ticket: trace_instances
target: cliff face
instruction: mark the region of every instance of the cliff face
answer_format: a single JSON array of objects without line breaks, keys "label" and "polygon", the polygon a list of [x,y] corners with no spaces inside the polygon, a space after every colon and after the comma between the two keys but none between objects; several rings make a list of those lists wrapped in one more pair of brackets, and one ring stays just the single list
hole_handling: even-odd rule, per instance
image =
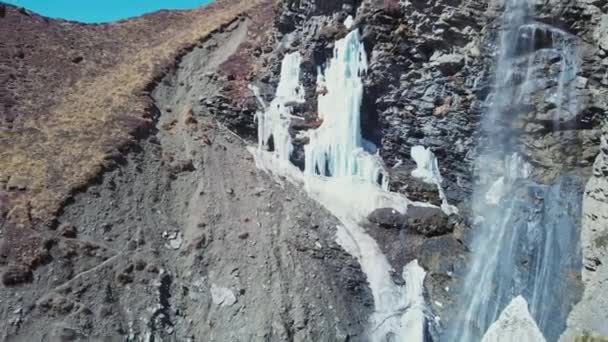
[{"label": "cliff face", "polygon": [[[573,97],[563,101],[572,105],[566,110],[548,98],[563,91],[562,81],[555,78],[568,56],[548,58],[542,68],[527,76],[524,65],[515,67],[514,84],[532,76],[537,83],[525,108],[500,108],[505,112],[519,113],[511,119],[495,121],[490,129],[480,127],[483,117],[501,94],[493,85],[498,55],[500,29],[505,9],[503,2],[471,1],[428,2],[410,1],[324,1],[301,1],[284,1],[274,29],[274,38],[279,49],[265,59],[271,61],[266,73],[255,80],[267,102],[273,97],[273,84],[277,84],[278,62],[285,52],[299,51],[303,56],[301,80],[306,89],[307,104],[296,107],[291,129],[295,151],[290,158],[293,164],[303,168],[303,148],[308,142],[302,133],[316,128],[317,67],[326,64],[333,51],[334,42],[349,32],[343,21],[351,14],[354,18],[354,27],[360,29],[369,60],[369,67],[364,77],[365,83],[361,122],[364,138],[375,144],[390,174],[390,190],[405,194],[410,199],[439,205],[441,201],[437,188],[411,176],[416,164],[411,152],[412,146],[425,145],[436,155],[447,200],[459,207],[461,213],[444,220],[440,212],[433,214],[435,221],[421,221],[426,225],[439,225],[445,227],[429,234],[422,229],[404,230],[390,229],[397,218],[379,212],[370,220],[369,233],[374,236],[395,268],[399,269],[410,260],[417,258],[429,273],[426,284],[429,305],[442,322],[435,329],[442,331],[455,316],[458,299],[454,292],[461,286],[471,255],[469,249],[476,234],[483,234],[475,227],[472,208],[473,186],[481,163],[498,163],[478,158],[492,134],[505,135],[505,143],[513,146],[531,170],[530,180],[542,185],[559,184],[565,176],[572,180],[572,200],[577,202],[572,212],[575,223],[573,232],[559,231],[564,236],[572,234],[571,246],[583,245],[583,253],[573,251],[570,256],[573,265],[582,258],[585,267],[564,269],[565,311],[561,312],[555,330],[563,330],[568,312],[582,297],[599,296],[602,280],[602,240],[605,233],[601,216],[603,165],[600,139],[606,128],[606,56],[604,35],[607,6],[604,2],[540,1],[534,3],[533,33],[527,39],[534,42],[530,52],[543,57],[544,51],[561,50],[575,60],[568,82]],[[583,299],[568,323],[580,334],[582,330],[593,330],[590,316],[597,312],[602,304]],[[554,123],[554,112],[564,109],[567,113]],[[550,212],[552,204],[546,203],[538,210]],[[534,262],[531,256],[523,257],[522,265]],[[586,191],[579,185],[588,183]]]},{"label": "cliff face", "polygon": [[[220,1],[201,10],[159,13],[107,25],[84,25],[47,19],[7,5],[0,5],[1,65],[0,122],[0,222],[2,282],[2,337],[8,340],[82,339],[86,336],[154,340],[283,340],[347,341],[368,339],[368,319],[374,306],[367,281],[357,262],[335,243],[336,219],[295,185],[277,181],[257,169],[245,146],[255,144],[257,133],[255,113],[262,108],[248,85],[258,86],[261,99],[270,104],[278,83],[281,61],[286,53],[299,51],[302,56],[300,80],[305,89],[305,104],[292,104],[294,116],[289,129],[294,147],[290,162],[304,169],[305,132],[319,128],[317,72],[333,56],[334,42],[359,28],[369,62],[364,81],[361,125],[363,138],[375,145],[390,178],[389,189],[416,201],[440,206],[444,200],[458,208],[457,215],[422,206],[401,216],[386,207],[373,213],[364,224],[394,268],[393,280],[400,284],[399,270],[415,258],[425,270],[426,337],[438,341],[451,322],[458,322],[459,292],[472,259],[471,241],[480,233],[472,203],[481,162],[479,157],[492,132],[518,132],[512,142],[531,169],[531,180],[543,186],[557,183],[566,176],[575,178],[587,188],[574,190],[583,198],[581,218],[573,235],[580,236],[583,269],[569,269],[561,326],[572,309],[563,338],[566,342],[586,332],[608,336],[604,326],[608,253],[606,113],[608,106],[608,5],[605,1],[537,0],[533,20],[547,27],[534,32],[532,51],[555,48],[558,41],[551,31],[568,36],[578,61],[572,84],[576,91],[576,105],[555,125],[551,116],[559,105],[546,102],[543,95],[563,91],[554,79],[562,59],[552,58],[533,76],[542,85],[525,108],[506,108],[521,114],[511,120],[495,121],[491,131],[480,126],[495,97],[503,95],[493,87],[504,4],[500,1],[468,0],[423,1],[371,0],[287,0],[279,1]],[[414,146],[428,147],[437,158],[445,199],[436,185],[411,176],[418,164],[411,152]],[[526,79],[522,66],[515,68],[516,80]],[[525,270],[532,260],[523,258],[518,269]],[[344,24],[348,16],[355,18],[350,29]]]}]

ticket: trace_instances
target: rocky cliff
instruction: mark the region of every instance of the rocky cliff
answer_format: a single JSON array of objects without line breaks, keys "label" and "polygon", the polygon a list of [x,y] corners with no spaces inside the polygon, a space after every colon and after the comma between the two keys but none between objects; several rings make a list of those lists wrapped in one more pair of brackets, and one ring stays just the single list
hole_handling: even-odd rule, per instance
[{"label": "rocky cliff", "polygon": [[[412,177],[416,164],[411,148],[418,145],[426,146],[436,155],[448,201],[459,206],[460,214],[447,218],[439,210],[421,220],[395,217],[390,211],[378,212],[370,221],[369,231],[381,244],[389,259],[397,269],[416,257],[429,272],[426,283],[428,301],[433,313],[443,320],[436,329],[441,330],[448,326],[458,299],[450,290],[459,288],[466,272],[472,236],[481,232],[475,230],[470,206],[479,163],[479,151],[490,134],[519,133],[512,143],[530,165],[533,179],[540,184],[553,184],[563,176],[572,176],[582,183],[589,182],[585,191],[578,185],[574,199],[583,197],[582,220],[576,224],[572,245],[577,245],[578,236],[582,236],[584,269],[569,269],[567,308],[561,310],[561,324],[565,324],[567,313],[580,300],[584,288],[598,297],[602,281],[596,278],[601,262],[602,237],[605,229],[598,227],[601,199],[601,138],[606,129],[606,74],[604,45],[606,4],[599,2],[538,1],[534,3],[534,20],[539,27],[521,38],[534,42],[530,51],[548,51],[559,48],[567,40],[577,62],[570,84],[576,97],[574,104],[556,125],[551,122],[557,107],[544,97],[560,92],[561,82],[555,79],[564,57],[548,59],[543,68],[534,73],[538,87],[527,107],[509,109],[522,114],[509,120],[500,121],[490,130],[482,130],[479,126],[494,97],[502,95],[492,88],[505,3],[478,1],[425,2],[409,1],[340,1],[317,3],[313,1],[284,1],[275,28],[274,38],[279,48],[275,55],[298,50],[304,57],[302,82],[306,87],[307,105],[298,107],[291,126],[295,150],[291,161],[302,168],[302,146],[308,143],[300,132],[316,128],[316,68],[325,64],[332,55],[333,43],[349,30],[343,23],[348,15],[355,16],[354,27],[360,29],[369,59],[369,68],[365,76],[365,92],[362,107],[362,126],[364,138],[376,144],[390,175],[390,189],[417,201],[440,204],[440,193],[436,186]],[[597,331],[586,318],[597,313],[601,302],[592,305],[583,299],[568,323],[581,334],[585,330]],[[267,100],[272,99],[272,88],[267,85],[276,83],[277,72],[276,61],[257,82]],[[415,226],[440,227],[430,232]]]}]

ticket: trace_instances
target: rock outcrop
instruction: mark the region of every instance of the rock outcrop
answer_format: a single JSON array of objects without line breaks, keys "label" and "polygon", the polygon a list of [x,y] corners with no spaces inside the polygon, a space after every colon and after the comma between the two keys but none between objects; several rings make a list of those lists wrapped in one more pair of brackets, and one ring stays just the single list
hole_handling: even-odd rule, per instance
[{"label": "rock outcrop", "polygon": [[605,136],[602,140],[601,151],[595,162],[593,173],[586,187],[583,202],[583,211],[581,241],[583,257],[582,279],[585,285],[585,290],[582,299],[573,309],[569,317],[567,330],[562,336],[562,341],[569,341],[586,334],[608,336],[608,329],[605,324],[608,320],[608,313],[606,309],[608,305],[608,177],[608,142]]},{"label": "rock outcrop", "polygon": [[513,299],[511,303],[506,307],[499,317],[497,321],[493,323],[483,337],[481,342],[519,342],[526,341],[545,342],[545,339],[528,310],[528,305],[526,300],[520,296]]}]

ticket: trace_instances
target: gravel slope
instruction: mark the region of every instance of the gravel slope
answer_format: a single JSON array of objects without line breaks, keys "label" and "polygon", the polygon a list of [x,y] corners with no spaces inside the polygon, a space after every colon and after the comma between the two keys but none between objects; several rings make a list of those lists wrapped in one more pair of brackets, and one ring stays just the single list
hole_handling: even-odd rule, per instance
[{"label": "gravel slope", "polygon": [[47,243],[52,262],[36,271],[32,284],[2,291],[0,312],[2,339],[10,341],[102,340],[157,341],[280,341],[299,340],[332,341],[360,340],[372,303],[366,283],[357,263],[334,243],[335,219],[301,192],[287,183],[282,185],[257,169],[243,141],[219,123],[198,104],[219,91],[221,84],[214,75],[217,67],[232,54],[246,37],[249,19],[237,21],[184,56],[176,71],[167,75],[152,93],[157,109],[156,130],[137,146],[137,151],[124,157],[119,168],[110,172],[67,205],[59,219],[59,226]]}]

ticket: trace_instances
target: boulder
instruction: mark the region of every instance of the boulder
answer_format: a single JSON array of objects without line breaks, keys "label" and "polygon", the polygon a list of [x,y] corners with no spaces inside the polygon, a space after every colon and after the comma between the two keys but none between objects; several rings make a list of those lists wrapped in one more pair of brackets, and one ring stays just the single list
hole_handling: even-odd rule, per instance
[{"label": "boulder", "polygon": [[442,202],[436,185],[428,183],[419,178],[413,177],[409,169],[405,172],[394,173],[395,177],[390,179],[392,180],[391,186],[397,189],[411,200],[415,201],[426,202],[438,206],[440,206]]},{"label": "boulder", "polygon": [[368,217],[369,221],[387,229],[401,229],[406,227],[407,221],[407,217],[398,211],[394,209],[390,208],[381,208],[373,211]]},{"label": "boulder", "polygon": [[493,323],[483,337],[482,342],[512,342],[529,341],[544,342],[546,340],[528,310],[528,305],[526,301],[521,295],[512,300],[510,304],[506,307],[499,317],[497,321]]},{"label": "boulder", "polygon": [[443,74],[448,76],[456,73],[461,70],[464,66],[464,56],[460,54],[445,54],[438,57],[434,58],[434,55],[431,59],[432,65],[436,66]]},{"label": "boulder", "polygon": [[33,274],[30,268],[23,266],[11,266],[3,273],[2,278],[2,283],[6,286],[14,286],[23,284],[31,282],[33,279]]},{"label": "boulder", "polygon": [[211,287],[211,292],[212,300],[215,305],[222,306],[231,306],[233,305],[238,301],[234,293],[231,289],[226,288],[217,286],[213,283]]},{"label": "boulder", "polygon": [[407,219],[407,229],[412,231],[429,237],[447,234],[453,231],[454,225],[450,222],[449,218],[440,208],[432,207],[409,206],[406,213]]}]

